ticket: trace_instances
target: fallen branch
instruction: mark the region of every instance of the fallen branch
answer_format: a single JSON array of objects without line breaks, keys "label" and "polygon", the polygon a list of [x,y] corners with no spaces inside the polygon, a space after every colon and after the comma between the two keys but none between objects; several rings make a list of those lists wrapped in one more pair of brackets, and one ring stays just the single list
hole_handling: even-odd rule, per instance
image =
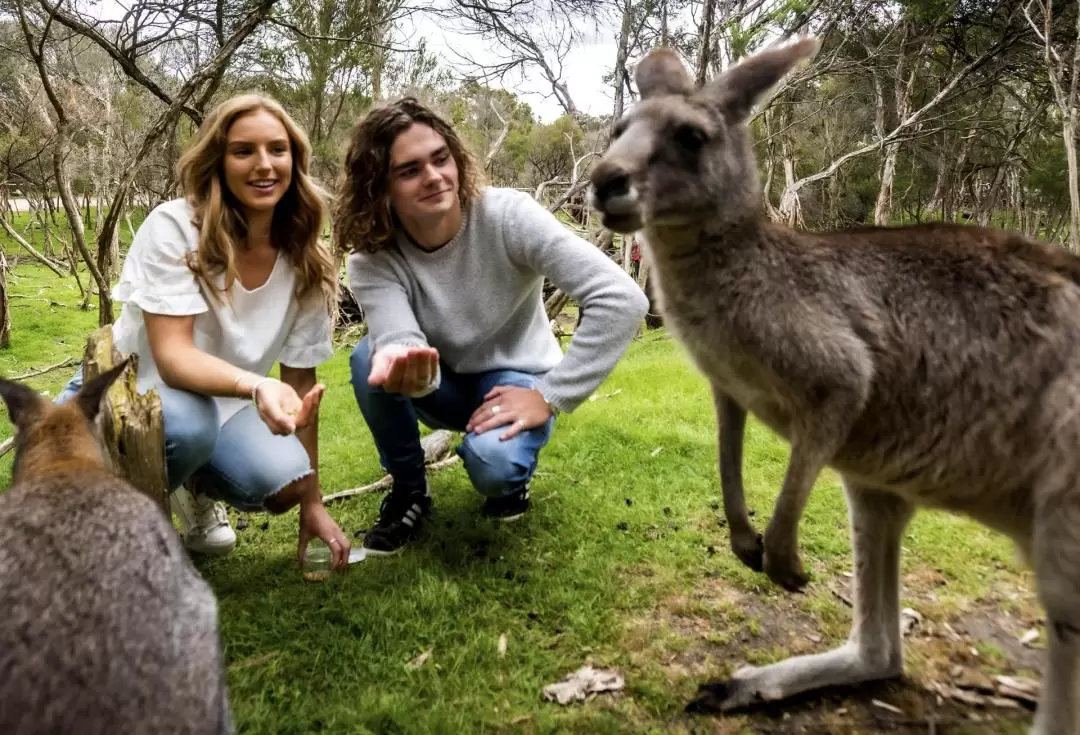
[{"label": "fallen branch", "polygon": [[47,267],[51,270],[58,276],[63,277],[60,266],[50,259],[38,251],[24,238],[9,225],[6,220],[0,217],[0,227],[13,239],[22,247],[28,251],[34,259]]},{"label": "fallen branch", "polygon": [[[327,495],[323,499],[324,504],[329,502],[343,499],[354,496],[378,491],[390,488],[393,483],[393,477],[388,474],[379,480],[371,484]],[[461,459],[456,454],[426,466],[429,472],[439,470],[452,465]]]},{"label": "fallen branch", "polygon": [[[446,430],[437,430],[428,435],[421,440],[427,471],[434,471],[450,466],[460,459],[456,454],[451,454],[453,433]],[[386,489],[392,486],[393,482],[392,476],[388,474],[377,481],[368,485],[334,493],[323,498],[323,503]]]},{"label": "fallen branch", "polygon": [[19,294],[11,294],[9,298],[20,299],[43,302],[53,306],[66,308],[69,305],[46,298],[28,296]]},{"label": "fallen branch", "polygon": [[43,375],[54,370],[77,365],[80,361],[75,358],[67,358],[65,360],[43,368],[33,369],[26,373],[9,378],[9,380],[20,381],[32,377]]}]

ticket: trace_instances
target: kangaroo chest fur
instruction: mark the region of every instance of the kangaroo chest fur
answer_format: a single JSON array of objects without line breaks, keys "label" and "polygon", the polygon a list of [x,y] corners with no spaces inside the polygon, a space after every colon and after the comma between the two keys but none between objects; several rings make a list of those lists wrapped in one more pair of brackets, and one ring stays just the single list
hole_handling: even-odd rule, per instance
[{"label": "kangaroo chest fur", "polygon": [[790,410],[769,386],[765,366],[742,343],[737,333],[735,311],[744,307],[739,292],[727,278],[718,279],[687,262],[683,263],[666,263],[652,272],[658,305],[668,328],[684,347],[696,366],[708,379],[714,387],[730,397],[784,438],[789,439]]}]

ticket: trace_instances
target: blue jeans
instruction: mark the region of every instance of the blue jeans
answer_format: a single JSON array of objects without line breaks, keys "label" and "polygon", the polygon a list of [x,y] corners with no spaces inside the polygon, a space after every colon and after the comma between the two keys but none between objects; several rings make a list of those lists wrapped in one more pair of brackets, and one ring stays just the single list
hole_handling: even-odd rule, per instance
[{"label": "blue jeans", "polygon": [[[509,385],[533,388],[539,379],[532,374],[510,370],[498,370],[473,374],[456,373],[440,363],[441,383],[437,390],[421,398],[411,398],[367,384],[371,366],[369,340],[365,336],[354,349],[350,357],[351,380],[357,402],[372,434],[383,466],[394,479],[395,488],[423,489],[425,481],[424,457],[420,441],[418,419],[431,428],[464,431],[469,419],[487,392],[497,385]],[[540,451],[549,441],[555,421],[553,416],[542,426],[522,432],[507,441],[499,440],[503,430],[493,429],[480,434],[467,433],[457,451],[476,490],[484,496],[499,497],[522,489],[535,472]]]},{"label": "blue jeans", "polygon": [[[210,397],[161,385],[156,388],[161,400],[164,426],[167,482],[170,492],[192,479],[201,491],[242,511],[265,511],[265,500],[290,484],[311,473],[310,459],[303,445],[295,435],[275,436],[262,420],[253,406],[243,408],[220,427],[217,406]],[[82,367],[54,400],[59,404],[73,396],[83,384]]]}]

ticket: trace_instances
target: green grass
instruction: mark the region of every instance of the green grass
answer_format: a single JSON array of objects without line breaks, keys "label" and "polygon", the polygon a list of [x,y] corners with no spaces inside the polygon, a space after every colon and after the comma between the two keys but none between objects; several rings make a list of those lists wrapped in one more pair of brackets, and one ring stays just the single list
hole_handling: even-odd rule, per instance
[{"label": "green grass", "polygon": [[[459,464],[431,476],[437,513],[421,541],[400,558],[369,560],[322,584],[304,582],[294,564],[297,514],[245,516],[236,551],[224,559],[198,563],[219,597],[233,708],[241,733],[732,732],[763,722],[784,728],[768,716],[689,719],[680,710],[701,681],[728,673],[742,662],[763,663],[836,644],[847,634],[851,612],[838,598],[851,564],[845,504],[835,476],[826,472],[811,498],[801,529],[801,549],[815,580],[804,595],[790,596],[739,564],[730,553],[719,515],[714,420],[706,386],[677,345],[660,330],[638,340],[592,401],[559,420],[533,485],[534,509],[524,520],[503,527],[478,516],[480,500]],[[1036,621],[1029,576],[1020,570],[1008,542],[971,522],[937,513],[919,514],[905,542],[905,600],[935,624],[1009,606],[1020,632]],[[19,265],[12,280],[12,347],[0,352],[0,374],[11,376],[79,355],[97,314],[78,310],[78,291],[41,268]],[[320,431],[321,471],[325,492],[363,485],[381,477],[372,442],[347,385],[347,354],[343,349],[319,373],[327,388]],[[745,470],[749,503],[759,527],[765,525],[786,465],[787,446],[753,420],[748,427]],[[627,680],[625,694],[566,707],[542,701],[541,690],[587,662],[620,668]],[[951,667],[947,655],[970,659],[971,644],[951,646],[932,636],[908,645],[908,676],[917,679]],[[331,505],[331,512],[351,537],[373,521],[381,495],[366,495]],[[67,368],[28,380],[38,390],[55,393],[71,375]],[[993,641],[984,642],[981,655],[992,670],[1012,670]],[[1023,732],[1022,721],[977,725],[977,732]],[[830,717],[836,700],[825,700],[809,716]],[[5,487],[12,466],[10,454],[0,462]],[[907,690],[889,690],[886,699],[916,696]],[[505,658],[498,654],[499,636],[509,638]],[[417,668],[408,664],[427,650],[430,656]]]}]

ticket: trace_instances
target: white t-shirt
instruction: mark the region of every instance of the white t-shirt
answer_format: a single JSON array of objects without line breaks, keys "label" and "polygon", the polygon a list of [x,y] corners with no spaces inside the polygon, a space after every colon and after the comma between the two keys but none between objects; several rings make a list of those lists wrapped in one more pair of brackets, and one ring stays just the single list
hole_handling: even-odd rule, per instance
[{"label": "white t-shirt", "polygon": [[[198,349],[258,375],[267,375],[276,361],[293,368],[315,368],[333,354],[331,319],[320,291],[314,290],[300,303],[295,296],[295,273],[285,252],[280,252],[267,282],[252,290],[245,289],[237,279],[231,287],[231,299],[216,298],[205,289],[186,265],[185,255],[198,247],[198,231],[191,221],[191,208],[184,198],[162,203],[149,214],[135,235],[112,296],[125,304],[113,327],[114,343],[121,354],[136,353],[139,357],[137,386],[140,393],[162,384],[146,335],[143,312],[165,315],[195,315],[193,340]],[[229,397],[215,397],[222,425],[250,401]],[[219,290],[224,284],[224,273],[213,278]]]}]

